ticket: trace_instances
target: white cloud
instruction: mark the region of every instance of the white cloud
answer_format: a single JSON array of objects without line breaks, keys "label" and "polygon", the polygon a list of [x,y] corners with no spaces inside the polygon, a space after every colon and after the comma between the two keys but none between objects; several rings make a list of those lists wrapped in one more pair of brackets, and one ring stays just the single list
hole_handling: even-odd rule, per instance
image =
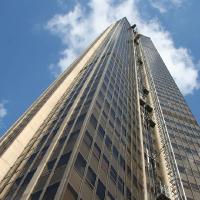
[{"label": "white cloud", "polygon": [[[160,54],[179,87],[184,94],[188,94],[199,88],[199,84],[197,80],[198,76],[198,71],[188,50],[182,47],[176,47],[170,33],[163,28],[159,21],[153,19],[150,21],[145,21],[142,19],[138,9],[137,0],[118,0],[120,1],[112,0],[90,0],[86,8],[77,3],[74,8],[74,9],[67,13],[55,15],[53,18],[48,21],[46,28],[52,33],[60,37],[63,43],[67,46],[61,53],[60,59],[56,66],[62,71],[67,68],[80,53],[82,51],[109,25],[117,20],[126,16],[131,23],[136,23],[141,33],[147,36],[151,37]],[[179,5],[183,0],[169,0],[175,5]]]},{"label": "white cloud", "polygon": [[177,8],[181,6],[184,2],[186,0],[149,0],[150,3],[152,7],[156,8],[157,9],[162,13],[165,13],[168,9],[173,8]]},{"label": "white cloud", "polygon": [[2,122],[3,118],[7,115],[7,111],[5,107],[5,102],[3,101],[1,102],[0,103],[0,124]]}]

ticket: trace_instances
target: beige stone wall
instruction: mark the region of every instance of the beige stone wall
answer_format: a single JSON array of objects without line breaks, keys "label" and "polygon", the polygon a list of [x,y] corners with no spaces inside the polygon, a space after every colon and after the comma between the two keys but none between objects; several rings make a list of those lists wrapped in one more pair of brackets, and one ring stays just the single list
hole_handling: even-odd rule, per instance
[{"label": "beige stone wall", "polygon": [[2,155],[0,159],[0,168],[1,166],[0,175],[0,181],[2,180],[5,175],[20,155],[28,143],[42,124],[47,117],[55,106],[64,93],[81,70],[97,49],[105,38],[110,30],[110,27],[95,43],[80,60],[75,67],[69,74],[52,95],[30,121],[27,125],[16,138],[14,141],[7,149]]}]

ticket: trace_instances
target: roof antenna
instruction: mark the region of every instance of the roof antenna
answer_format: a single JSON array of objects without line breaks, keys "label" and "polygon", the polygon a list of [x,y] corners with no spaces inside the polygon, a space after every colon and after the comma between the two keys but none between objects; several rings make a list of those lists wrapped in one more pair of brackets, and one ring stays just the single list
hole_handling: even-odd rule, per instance
[{"label": "roof antenna", "polygon": [[136,28],[136,24],[134,24],[130,27],[134,30]]},{"label": "roof antenna", "polygon": [[136,24],[134,24],[129,28],[133,30],[134,35],[138,34],[137,33],[137,29]]}]

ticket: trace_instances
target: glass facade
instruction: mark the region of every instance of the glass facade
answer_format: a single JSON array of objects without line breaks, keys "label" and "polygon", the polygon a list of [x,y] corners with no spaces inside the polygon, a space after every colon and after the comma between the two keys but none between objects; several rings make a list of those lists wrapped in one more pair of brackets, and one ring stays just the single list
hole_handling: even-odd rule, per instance
[{"label": "glass facade", "polygon": [[[78,59],[88,59],[62,96],[58,101],[34,135],[28,142],[20,155],[5,174],[0,183],[0,199],[6,199],[10,200],[25,199],[40,200],[45,199],[78,200],[87,200],[92,199],[107,200],[144,200],[185,198],[198,200],[199,188],[198,178],[200,174],[198,170],[200,163],[198,156],[198,139],[199,127],[192,115],[176,85],[170,75],[150,39],[134,32],[126,18],[123,18],[104,31],[91,46],[101,41],[93,54],[86,58],[84,54]],[[50,97],[50,92],[54,93],[70,73],[75,71],[76,61],[68,71],[61,76],[32,107],[41,108]],[[1,141],[1,155],[5,154],[21,131],[14,132],[12,128]],[[29,109],[25,114],[31,116],[26,122],[19,120],[15,126],[20,130],[27,126],[34,115],[37,115],[37,111]],[[171,183],[169,171],[171,168],[176,181]],[[166,162],[170,158],[169,168]],[[161,145],[167,141],[167,145]]]},{"label": "glass facade", "polygon": [[187,198],[188,200],[200,198],[200,176],[199,165],[198,165],[200,157],[199,156],[199,148],[200,128],[192,114],[183,97],[156,49],[149,37],[141,36],[141,49],[143,58],[147,68],[149,81],[151,82],[151,89],[155,92],[153,92],[155,104],[157,105],[158,118],[159,118],[158,122],[165,130],[163,131],[167,133],[168,139],[164,139],[163,143],[168,142],[172,148],[170,153],[174,153],[171,157],[176,164],[176,171],[179,173],[173,173],[173,179],[179,179],[179,185],[183,187],[182,198]]}]

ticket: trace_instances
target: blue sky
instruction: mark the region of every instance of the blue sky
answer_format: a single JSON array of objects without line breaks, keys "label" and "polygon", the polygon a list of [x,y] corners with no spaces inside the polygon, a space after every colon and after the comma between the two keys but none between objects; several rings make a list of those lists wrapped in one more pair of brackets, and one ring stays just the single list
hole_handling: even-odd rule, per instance
[{"label": "blue sky", "polygon": [[200,110],[199,106],[200,98],[199,80],[200,58],[199,44],[200,38],[200,16],[199,12],[200,8],[200,1],[172,0],[119,0],[91,0],[87,1],[57,0],[22,0],[18,1],[8,0],[2,0],[0,4],[0,23],[1,27],[0,36],[0,129],[0,135],[4,133],[32,103],[49,85],[56,77],[56,75],[65,69],[82,50],[102,31],[111,23],[125,15],[132,23],[136,22],[141,32],[151,37],[172,74],[175,78],[189,105],[198,122],[200,122]]}]

